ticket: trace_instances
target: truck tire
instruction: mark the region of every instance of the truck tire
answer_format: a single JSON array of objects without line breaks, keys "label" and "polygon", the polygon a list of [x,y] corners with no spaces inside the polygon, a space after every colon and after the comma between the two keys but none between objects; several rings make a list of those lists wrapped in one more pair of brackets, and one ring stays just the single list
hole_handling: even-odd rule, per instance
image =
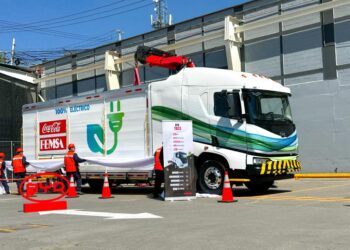
[{"label": "truck tire", "polygon": [[103,179],[96,179],[92,180],[88,180],[89,185],[92,191],[97,192],[102,192],[103,184]]},{"label": "truck tire", "polygon": [[245,183],[246,186],[251,192],[256,193],[263,193],[267,192],[267,191],[274,183],[274,181],[270,181],[266,182],[262,182],[258,183],[254,182],[249,182]]},{"label": "truck tire", "polygon": [[224,170],[225,168],[223,164],[217,161],[213,160],[206,160],[200,167],[198,177],[198,186],[200,190],[199,191],[203,193],[214,194],[221,194],[223,186],[224,180]]}]

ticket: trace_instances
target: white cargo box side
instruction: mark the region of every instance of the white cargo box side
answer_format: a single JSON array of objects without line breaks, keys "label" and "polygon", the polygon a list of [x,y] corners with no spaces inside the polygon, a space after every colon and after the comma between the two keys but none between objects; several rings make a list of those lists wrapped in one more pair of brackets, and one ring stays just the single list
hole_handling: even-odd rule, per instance
[{"label": "white cargo box side", "polygon": [[[69,143],[74,143],[78,154],[81,158],[88,157],[102,157],[117,158],[124,161],[146,158],[152,154],[150,147],[148,122],[147,97],[146,86],[139,88],[132,88],[106,92],[102,94],[91,96],[76,97],[69,99],[62,99],[54,102],[38,103],[34,105],[25,105],[23,109],[23,145],[25,153],[28,159],[36,159],[63,158],[66,148]],[[102,166],[97,166],[82,164],[81,172],[94,173],[100,173],[106,169]],[[114,172],[128,171],[126,169],[115,169],[109,168],[109,171]]]}]

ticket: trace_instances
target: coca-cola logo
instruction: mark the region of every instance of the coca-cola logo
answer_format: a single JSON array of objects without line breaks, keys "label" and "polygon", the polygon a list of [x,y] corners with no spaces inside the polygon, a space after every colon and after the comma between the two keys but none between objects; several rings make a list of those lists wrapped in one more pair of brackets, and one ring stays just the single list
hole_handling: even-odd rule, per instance
[{"label": "coca-cola logo", "polygon": [[53,124],[49,125],[45,123],[44,124],[42,128],[42,133],[44,134],[59,133],[61,129],[60,125],[62,124],[59,122],[54,122]]},{"label": "coca-cola logo", "polygon": [[58,120],[54,121],[40,122],[40,135],[46,135],[57,134],[66,133],[66,120]]}]

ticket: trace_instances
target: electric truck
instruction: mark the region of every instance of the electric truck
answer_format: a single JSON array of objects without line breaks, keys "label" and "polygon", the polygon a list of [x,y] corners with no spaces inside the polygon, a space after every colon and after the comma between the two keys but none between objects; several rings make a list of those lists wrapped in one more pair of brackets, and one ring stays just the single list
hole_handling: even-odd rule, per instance
[{"label": "electric truck", "polygon": [[[295,124],[292,117],[290,103],[291,93],[290,89],[264,76],[221,69],[194,67],[193,63],[175,55],[153,49],[141,48],[138,58],[141,63],[162,66],[178,71],[166,79],[145,84],[130,86],[97,94],[53,100],[47,102],[23,105],[23,148],[28,159],[42,159],[63,158],[68,143],[74,143],[80,157],[111,157],[125,162],[153,156],[155,150],[162,145],[162,128],[161,124],[163,120],[192,120],[193,128],[193,141],[198,190],[202,192],[216,194],[221,193],[224,180],[224,171],[227,170],[232,184],[240,185],[244,184],[252,191],[263,192],[272,186],[275,180],[293,178],[293,173],[302,169],[298,157],[298,138]],[[145,166],[144,170],[135,170],[130,166],[123,169],[108,168],[110,179],[118,184],[128,181],[145,181],[151,178],[152,166]],[[94,188],[102,187],[105,168],[100,166],[84,164],[80,167],[82,178]]]}]

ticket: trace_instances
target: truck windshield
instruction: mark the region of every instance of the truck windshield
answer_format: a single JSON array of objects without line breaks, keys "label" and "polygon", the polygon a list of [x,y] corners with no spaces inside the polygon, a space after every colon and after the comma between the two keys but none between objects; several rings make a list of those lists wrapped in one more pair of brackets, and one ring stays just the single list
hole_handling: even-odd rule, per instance
[{"label": "truck windshield", "polygon": [[289,102],[288,98],[288,94],[267,91],[253,90],[245,90],[244,95],[247,117],[247,122],[251,124],[255,124],[268,130],[282,135],[287,136],[293,132],[295,128],[293,123],[291,111]]}]

